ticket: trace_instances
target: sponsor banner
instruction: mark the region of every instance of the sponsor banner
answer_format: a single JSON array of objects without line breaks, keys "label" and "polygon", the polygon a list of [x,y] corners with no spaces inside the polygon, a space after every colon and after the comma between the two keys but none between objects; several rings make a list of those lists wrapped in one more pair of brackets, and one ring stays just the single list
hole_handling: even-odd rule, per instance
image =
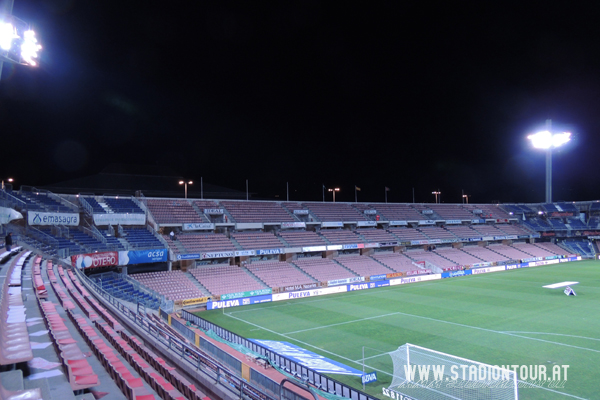
[{"label": "sponsor banner", "polygon": [[496,240],[504,240],[508,238],[505,236],[494,236],[493,239]]},{"label": "sponsor banner", "polygon": [[529,238],[529,235],[518,235],[517,238],[520,239],[525,239]]},{"label": "sponsor banner", "polygon": [[374,275],[370,276],[370,281],[386,280],[387,276],[386,274],[381,274],[379,275]]},{"label": "sponsor banner", "polygon": [[335,222],[330,221],[328,222],[322,222],[321,225],[323,227],[343,227],[343,222],[339,221]]},{"label": "sponsor banner", "polygon": [[203,259],[221,258],[225,258],[234,257],[234,251],[223,251],[221,252],[204,252],[200,254],[200,258]]},{"label": "sponsor banner", "polygon": [[471,238],[468,238],[468,241],[473,242],[477,241],[481,241],[484,239],[481,237],[475,237]]},{"label": "sponsor banner", "polygon": [[572,212],[553,212],[549,214],[551,215],[549,216],[554,217],[570,217],[574,216],[574,213]]},{"label": "sponsor banner", "polygon": [[504,266],[497,266],[493,267],[489,267],[474,269],[472,270],[472,274],[477,275],[475,274],[480,274],[494,272],[503,271],[507,268]]},{"label": "sponsor banner", "polygon": [[423,209],[421,213],[424,215],[433,214],[433,210],[425,209],[424,211]]},{"label": "sponsor banner", "polygon": [[454,277],[470,275],[472,274],[472,270],[459,270],[457,271],[443,272],[441,275],[442,278],[450,278]]},{"label": "sponsor banner", "polygon": [[542,232],[541,235],[543,237],[547,237],[556,236],[555,232]]},{"label": "sponsor banner", "polygon": [[534,267],[547,265],[556,264],[560,262],[560,260],[559,259],[556,259],[552,260],[545,260],[533,262],[530,262],[529,265],[530,267]]},{"label": "sponsor banner", "polygon": [[306,228],[306,223],[304,222],[282,222],[281,224],[281,228],[283,229],[296,228]]},{"label": "sponsor banner", "polygon": [[348,244],[342,245],[342,249],[361,249],[365,247],[365,245],[361,243],[357,244]]},{"label": "sponsor banner", "polygon": [[373,283],[375,283],[375,287],[377,288],[381,287],[385,287],[390,286],[389,280],[386,280],[382,281],[377,281]]},{"label": "sponsor banner", "polygon": [[514,240],[518,239],[518,236],[514,235],[508,235],[507,234],[506,239]]},{"label": "sponsor banner", "polygon": [[410,277],[403,278],[399,279],[393,279],[389,281],[391,287],[392,286],[404,284],[420,282],[433,280],[437,280],[441,279],[441,274],[434,274],[430,275],[421,275]]},{"label": "sponsor banner", "polygon": [[365,243],[364,246],[364,248],[376,248],[381,247],[379,243]]},{"label": "sponsor banner", "polygon": [[441,242],[444,243],[452,243],[457,242],[460,240],[456,239],[441,239]]},{"label": "sponsor banner", "polygon": [[492,263],[490,262],[484,262],[482,263],[478,263],[472,264],[472,268],[477,268],[486,267],[492,265]]},{"label": "sponsor banner", "polygon": [[215,215],[220,215],[224,214],[224,209],[220,208],[205,208],[204,210],[204,214]]},{"label": "sponsor banner", "polygon": [[152,250],[130,251],[119,251],[119,261],[118,265],[128,265],[148,263],[166,262],[168,258],[168,249],[154,249]]},{"label": "sponsor banner", "polygon": [[222,300],[229,300],[238,298],[249,297],[268,295],[272,294],[272,289],[270,288],[266,288],[264,289],[249,291],[247,291],[235,293],[224,294],[220,296],[221,301]]},{"label": "sponsor banner", "polygon": [[506,265],[506,270],[511,270],[516,269],[529,267],[529,264],[527,263],[520,263],[518,264],[514,264]]},{"label": "sponsor banner", "polygon": [[297,285],[293,285],[287,286],[280,288],[282,291],[287,292],[297,291],[304,290],[314,289],[322,286],[322,283],[318,282],[319,283],[314,283]]},{"label": "sponsor banner", "polygon": [[415,270],[407,271],[406,274],[408,276],[423,274],[428,274],[432,272],[430,269],[419,269]]},{"label": "sponsor banner", "polygon": [[103,252],[88,254],[83,254],[71,256],[72,265],[80,269],[100,267],[113,266],[118,265],[119,259],[119,253],[114,251],[110,252]]},{"label": "sponsor banner", "polygon": [[95,225],[145,225],[146,221],[146,215],[143,213],[130,213],[120,213],[102,214],[94,213],[93,218]]},{"label": "sponsor banner", "polygon": [[198,253],[193,253],[189,254],[177,254],[176,258],[178,259],[176,260],[183,260],[200,259],[201,257],[202,256]]},{"label": "sponsor banner", "polygon": [[309,210],[299,209],[301,210],[293,210],[293,213],[296,215],[307,215],[309,214]]},{"label": "sponsor banner", "polygon": [[433,220],[420,220],[419,222],[418,220],[418,225],[435,225],[435,221]]},{"label": "sponsor banner", "polygon": [[377,287],[375,282],[371,282],[367,283],[351,284],[347,285],[347,291],[352,291],[368,289],[376,288]]},{"label": "sponsor banner", "polygon": [[492,236],[486,236],[488,237],[483,237],[482,240],[486,241],[490,241],[494,240],[494,237]]},{"label": "sponsor banner", "polygon": [[215,224],[213,223],[185,223],[181,226],[183,231],[202,230],[214,230],[215,228]]},{"label": "sponsor banner", "polygon": [[369,215],[374,215],[378,212],[376,210],[370,209],[366,209],[365,211],[364,209],[364,214]]},{"label": "sponsor banner", "polygon": [[272,295],[264,295],[262,296],[256,296],[252,297],[235,299],[231,300],[217,301],[209,301],[206,306],[207,310],[220,309],[241,306],[246,305],[263,303],[272,301]]},{"label": "sponsor banner", "polygon": [[28,211],[28,225],[55,225],[78,226],[79,224],[79,213],[62,213],[46,212],[42,212]]},{"label": "sponsor banner", "polygon": [[583,235],[587,236],[594,235],[600,235],[600,231],[583,231]]},{"label": "sponsor banner", "polygon": [[373,227],[377,226],[377,222],[375,221],[358,221],[357,223],[357,227]]},{"label": "sponsor banner", "polygon": [[483,214],[483,211],[480,209],[474,209],[472,212],[475,214]]},{"label": "sponsor banner", "polygon": [[254,250],[243,250],[241,251],[234,251],[234,256],[238,257],[241,256],[252,256],[256,255],[256,251]]},{"label": "sponsor banner", "polygon": [[196,298],[183,300],[182,302],[182,306],[194,305],[199,304],[207,303],[209,299],[209,297],[203,297],[199,298]]},{"label": "sponsor banner", "polygon": [[325,251],[327,250],[327,246],[312,246],[308,247],[302,247],[302,251],[305,252],[312,252]]},{"label": "sponsor banner", "polygon": [[483,224],[485,223],[485,219],[472,219],[471,222],[473,224]]},{"label": "sponsor banner", "polygon": [[533,257],[529,258],[525,258],[521,260],[524,262],[540,261],[544,259],[544,257]]},{"label": "sponsor banner", "polygon": [[540,235],[538,233],[534,233],[529,236],[532,238],[540,238]]},{"label": "sponsor banner", "polygon": [[299,364],[322,374],[335,374],[361,376],[364,374],[360,371],[302,348],[290,343],[268,340],[248,339],[270,350]]},{"label": "sponsor banner", "polygon": [[406,221],[394,220],[396,221],[390,221],[389,224],[391,226],[408,226],[408,222]]},{"label": "sponsor banner", "polygon": [[414,240],[409,243],[412,245],[419,245],[428,244],[431,242],[428,240]]},{"label": "sponsor banner", "polygon": [[386,274],[386,278],[389,279],[405,276],[403,272],[393,272],[395,273],[390,273]]},{"label": "sponsor banner", "polygon": [[11,208],[5,207],[0,207],[0,224],[8,224],[10,221],[19,219],[23,219],[23,215],[19,212]]},{"label": "sponsor banner", "polygon": [[374,371],[372,372],[363,374],[361,377],[361,380],[363,384],[367,384],[372,382],[376,382],[377,380],[377,375],[376,371]]},{"label": "sponsor banner", "polygon": [[509,220],[507,219],[496,219],[495,222],[498,223],[509,223]]},{"label": "sponsor banner", "polygon": [[330,294],[338,293],[342,293],[347,291],[347,285],[339,285],[341,286],[328,287],[309,290],[304,291],[288,292],[284,293],[274,294],[272,296],[273,301],[278,301],[287,300],[306,297],[311,297]]},{"label": "sponsor banner", "polygon": [[263,229],[263,223],[251,222],[247,222],[249,223],[236,223],[236,229],[240,230],[259,229]]},{"label": "sponsor banner", "polygon": [[256,255],[262,255],[279,254],[283,254],[284,252],[285,251],[281,248],[275,248],[277,249],[272,249],[256,250]]},{"label": "sponsor banner", "polygon": [[432,244],[438,244],[442,243],[442,240],[440,239],[433,239],[429,240],[429,243]]},{"label": "sponsor banner", "polygon": [[398,246],[398,242],[396,241],[393,241],[389,242],[382,242],[378,243],[378,247],[391,247]]},{"label": "sponsor banner", "polygon": [[327,248],[327,250],[331,251],[340,250],[342,249],[342,245],[328,245]]},{"label": "sponsor banner", "polygon": [[459,225],[461,224],[461,220],[447,220],[444,222],[448,225]]},{"label": "sponsor banner", "polygon": [[354,277],[350,278],[340,279],[328,281],[328,286],[334,286],[352,283],[355,282],[361,282],[365,281],[365,277]]}]

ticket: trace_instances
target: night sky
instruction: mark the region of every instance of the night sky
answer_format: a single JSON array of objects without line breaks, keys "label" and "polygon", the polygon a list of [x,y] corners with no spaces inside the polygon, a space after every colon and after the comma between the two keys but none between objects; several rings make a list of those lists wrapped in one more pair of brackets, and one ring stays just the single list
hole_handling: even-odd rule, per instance
[{"label": "night sky", "polygon": [[525,136],[543,126],[549,117],[557,130],[570,129],[575,139],[554,155],[554,200],[600,200],[597,148],[600,142],[600,8],[591,2],[428,2],[416,1],[366,2],[302,1],[292,2],[15,0],[14,15],[33,24],[44,47],[39,69],[5,64],[0,85],[1,175],[15,177],[18,185],[41,186],[98,173],[111,163],[166,166],[186,178],[245,191],[246,178],[257,197],[284,200],[288,181],[291,200],[322,200],[322,185],[340,188],[336,201],[354,201],[354,184],[361,188],[358,201],[383,201],[387,185],[389,202],[412,202],[412,187],[417,202],[434,202],[433,190],[440,190],[442,202],[461,203],[461,191],[471,195],[470,202],[540,202],[544,201],[545,155],[531,148]]}]

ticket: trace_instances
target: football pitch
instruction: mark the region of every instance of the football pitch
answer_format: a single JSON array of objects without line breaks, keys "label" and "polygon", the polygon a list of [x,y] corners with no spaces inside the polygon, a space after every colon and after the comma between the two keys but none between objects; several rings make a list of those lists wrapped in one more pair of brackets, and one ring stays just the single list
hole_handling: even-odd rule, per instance
[{"label": "football pitch", "polygon": [[[285,341],[359,370],[363,369],[363,350],[365,371],[377,371],[378,382],[367,384],[365,392],[383,399],[382,388],[390,385],[393,368],[389,353],[408,343],[491,365],[547,366],[549,380],[554,366],[568,366],[566,378],[562,373],[560,381],[537,382],[537,387],[519,388],[519,399],[600,399],[600,261],[580,261],[411,284],[233,308],[197,313],[201,317],[247,338]],[[581,282],[573,286],[578,296],[565,296],[562,289],[548,289],[541,286],[566,281]],[[331,375],[336,379],[351,386],[362,389],[361,378],[356,376]]]}]

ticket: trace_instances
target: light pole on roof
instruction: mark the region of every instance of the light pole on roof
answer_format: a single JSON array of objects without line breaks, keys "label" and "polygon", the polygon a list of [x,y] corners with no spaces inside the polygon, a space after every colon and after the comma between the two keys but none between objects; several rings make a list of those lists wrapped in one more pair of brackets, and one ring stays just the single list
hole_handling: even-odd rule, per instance
[{"label": "light pole on roof", "polygon": [[442,194],[441,193],[438,189],[438,191],[434,191],[431,193],[435,195],[435,202],[437,205],[438,201],[438,196]]},{"label": "light pole on roof", "polygon": [[188,184],[191,185],[193,184],[193,181],[186,181],[183,180],[179,181],[180,186],[181,185],[184,185],[185,189],[185,197],[187,200],[187,188]]},{"label": "light pole on roof", "polygon": [[552,121],[548,118],[546,121],[546,130],[527,136],[527,139],[531,140],[532,146],[538,149],[546,150],[546,184],[545,203],[552,203],[552,155],[553,149],[560,147],[570,141],[571,137],[571,132],[551,133],[552,125]]},{"label": "light pole on roof", "polygon": [[329,188],[328,190],[329,192],[333,192],[333,202],[335,202],[335,193],[340,191],[340,189],[338,188]]},{"label": "light pole on roof", "polygon": [[[2,185],[1,187],[3,191],[5,188],[5,179],[2,179]],[[15,180],[12,178],[7,178],[6,181],[10,183],[11,183]]]}]

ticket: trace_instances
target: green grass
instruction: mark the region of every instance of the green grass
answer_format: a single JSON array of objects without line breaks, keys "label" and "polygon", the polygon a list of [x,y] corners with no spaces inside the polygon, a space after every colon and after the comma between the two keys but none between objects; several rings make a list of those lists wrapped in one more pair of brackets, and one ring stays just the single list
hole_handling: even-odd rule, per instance
[{"label": "green grass", "polygon": [[[582,261],[456,278],[287,301],[198,313],[201,317],[248,338],[287,341],[358,369],[362,369],[362,349],[366,346],[366,371],[378,369],[378,383],[367,386],[367,393],[381,397],[381,388],[390,384],[391,358],[386,353],[407,342],[472,360],[495,365],[546,365],[550,371],[553,364],[570,366],[564,387],[552,391],[536,388],[520,388],[520,399],[567,399],[571,398],[598,399],[600,395],[600,262]],[[541,286],[563,281],[579,281],[574,287],[578,297],[567,297],[558,289],[546,289]],[[360,377],[334,375],[337,380],[361,389]]]}]

